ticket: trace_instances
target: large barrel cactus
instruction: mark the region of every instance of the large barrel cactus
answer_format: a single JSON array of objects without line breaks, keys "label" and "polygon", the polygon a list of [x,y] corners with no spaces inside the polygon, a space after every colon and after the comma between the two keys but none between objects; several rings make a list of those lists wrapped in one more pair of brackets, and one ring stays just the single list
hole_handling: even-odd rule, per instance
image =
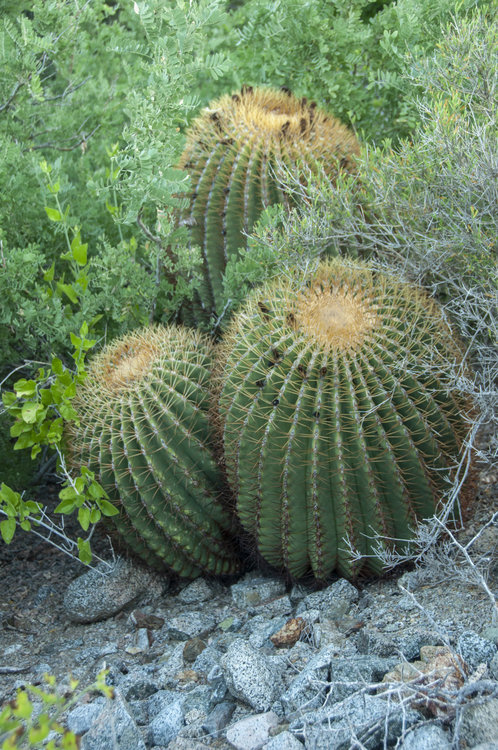
[{"label": "large barrel cactus", "polygon": [[180,218],[190,228],[191,242],[201,247],[203,262],[203,280],[191,308],[185,311],[187,320],[206,323],[220,315],[223,305],[223,275],[228,259],[248,243],[246,236],[264,209],[274,203],[289,204],[290,199],[281,186],[281,179],[287,169],[296,172],[296,163],[313,167],[318,160],[331,178],[341,169],[354,170],[354,157],[359,151],[359,145],[353,133],[336,119],[317,107],[315,102],[297,98],[288,90],[255,89],[245,85],[239,93],[224,96],[210,104],[192,126],[180,164],[191,176],[192,191],[189,205]]},{"label": "large barrel cactus", "polygon": [[90,466],[120,513],[110,519],[126,544],[150,565],[159,568],[170,568],[183,577],[195,577],[202,573],[229,574],[237,572],[238,564],[230,544],[230,516],[221,504],[220,495],[223,489],[223,478],[212,456],[210,429],[206,415],[209,398],[208,388],[213,347],[201,334],[178,327],[164,328],[157,327],[132,333],[104,349],[90,364],[87,378],[77,393],[74,403],[81,424],[69,436],[69,450],[74,464]]},{"label": "large barrel cactus", "polygon": [[[467,402],[453,387],[448,372],[461,363],[462,353],[439,309],[422,292],[383,274],[374,274],[362,265],[336,261],[321,265],[305,286],[283,280],[253,292],[242,311],[235,317],[220,348],[218,366],[218,414],[228,477],[237,495],[237,511],[243,526],[252,536],[263,559],[296,577],[312,574],[323,581],[334,569],[350,578],[362,571],[377,573],[383,568],[376,551],[380,542],[387,549],[405,549],[418,520],[432,516],[449,485],[466,432]],[[364,556],[359,562],[351,547]]]}]

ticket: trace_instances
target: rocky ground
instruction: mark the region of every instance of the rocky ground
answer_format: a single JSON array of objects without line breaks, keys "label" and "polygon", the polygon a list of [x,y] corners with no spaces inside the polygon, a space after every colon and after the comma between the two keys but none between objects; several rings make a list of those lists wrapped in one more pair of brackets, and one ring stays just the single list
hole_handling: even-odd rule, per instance
[{"label": "rocky ground", "polygon": [[[468,549],[475,563],[487,570],[488,594],[473,576],[472,569],[458,554],[447,562],[435,559],[419,570],[397,570],[382,579],[355,585],[340,578],[321,590],[286,584],[281,578],[252,570],[237,580],[171,581],[122,558],[104,573],[83,570],[81,565],[33,536],[19,533],[9,547],[0,546],[0,705],[13,697],[18,687],[43,683],[44,672],[55,675],[62,691],[68,686],[69,673],[87,686],[103,666],[110,670],[106,681],[116,687],[113,701],[94,694],[82,697],[65,718],[68,727],[81,736],[81,750],[161,750],[199,750],[206,748],[249,750],[322,750],[396,747],[405,750],[498,749],[498,623],[493,617],[492,595],[498,593],[498,524],[489,525]],[[459,543],[466,546],[496,509],[498,472],[489,469],[481,472],[478,497],[465,530],[458,533]],[[95,549],[110,559],[104,535],[95,540]]]}]

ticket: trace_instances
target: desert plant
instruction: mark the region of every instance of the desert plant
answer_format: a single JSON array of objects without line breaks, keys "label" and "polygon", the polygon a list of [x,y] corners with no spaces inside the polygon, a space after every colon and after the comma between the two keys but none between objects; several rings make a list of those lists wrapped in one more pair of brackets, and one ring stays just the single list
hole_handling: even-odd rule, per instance
[{"label": "desert plant", "polygon": [[232,520],[219,499],[223,489],[221,473],[211,453],[211,438],[207,415],[212,345],[198,333],[177,327],[166,328],[156,327],[135,332],[106,347],[90,364],[87,378],[77,393],[74,404],[82,428],[70,430],[68,438],[71,461],[94,471],[120,513],[112,518],[119,534],[129,547],[154,567],[169,568],[186,577],[194,577],[202,573],[228,574],[236,572],[238,565],[228,538]]},{"label": "desert plant", "polygon": [[281,188],[279,177],[282,167],[291,168],[299,162],[311,166],[318,160],[331,178],[341,169],[352,170],[359,145],[353,133],[338,121],[316,106],[316,102],[296,98],[289,90],[255,89],[244,85],[240,92],[224,96],[209,105],[191,127],[180,165],[190,173],[192,187],[189,205],[181,215],[180,222],[189,226],[192,244],[201,246],[203,258],[203,278],[192,306],[193,319],[206,323],[219,317],[223,310],[223,274],[228,260],[237,256],[237,250],[247,245],[247,235],[265,207],[277,203],[290,204],[292,198]]},{"label": "desert plant", "polygon": [[[363,266],[336,260],[320,266],[303,281],[299,277],[280,280],[255,291],[229,328],[218,357],[218,411],[228,477],[237,495],[237,511],[242,524],[255,540],[259,553],[271,564],[298,577],[312,572],[317,579],[324,579],[335,569],[348,578],[361,571],[378,572],[383,568],[377,554],[379,535],[385,548],[406,549],[418,520],[432,516],[445,494],[467,432],[470,406],[451,384],[451,374],[461,366],[463,355],[439,308],[424,293],[387,274],[375,274]],[[366,557],[354,560],[347,542]]]}]

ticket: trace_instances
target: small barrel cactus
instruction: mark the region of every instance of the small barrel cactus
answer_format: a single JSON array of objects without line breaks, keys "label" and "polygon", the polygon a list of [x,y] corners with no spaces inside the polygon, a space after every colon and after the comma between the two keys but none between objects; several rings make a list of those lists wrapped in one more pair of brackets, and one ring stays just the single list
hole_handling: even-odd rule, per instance
[{"label": "small barrel cactus", "polygon": [[231,518],[219,499],[223,488],[223,478],[211,452],[211,438],[207,415],[212,348],[211,343],[199,333],[178,327],[165,328],[157,327],[134,332],[107,347],[91,361],[87,377],[73,401],[81,424],[68,436],[69,454],[74,464],[88,466],[96,475],[120,513],[110,519],[125,543],[151,566],[171,569],[183,577],[196,577],[202,573],[229,574],[237,571],[238,563],[230,544]]},{"label": "small barrel cactus", "polygon": [[283,280],[255,291],[230,325],[218,354],[218,420],[223,439],[227,475],[237,496],[237,511],[242,525],[252,535],[264,560],[297,578],[312,573],[321,581],[334,570],[349,578],[361,571],[377,573],[383,569],[377,553],[379,542],[386,549],[405,549],[418,520],[432,516],[445,492],[466,433],[469,405],[451,384],[448,369],[461,363],[462,353],[438,307],[424,293],[387,275],[370,272],[365,266],[333,261],[321,265],[305,286]]},{"label": "small barrel cactus", "polygon": [[205,323],[222,312],[223,290],[223,274],[228,260],[247,244],[247,235],[266,206],[277,203],[289,204],[291,198],[282,190],[280,177],[285,170],[295,170],[297,162],[312,168],[318,160],[331,178],[341,169],[354,170],[354,157],[359,151],[359,144],[353,133],[336,119],[317,107],[315,102],[297,98],[288,90],[261,89],[244,86],[239,93],[224,96],[210,104],[192,126],[179,166],[190,172],[192,189],[189,206],[180,218],[190,229],[191,243],[201,247],[203,260],[203,280],[191,310],[187,310],[185,319]]}]

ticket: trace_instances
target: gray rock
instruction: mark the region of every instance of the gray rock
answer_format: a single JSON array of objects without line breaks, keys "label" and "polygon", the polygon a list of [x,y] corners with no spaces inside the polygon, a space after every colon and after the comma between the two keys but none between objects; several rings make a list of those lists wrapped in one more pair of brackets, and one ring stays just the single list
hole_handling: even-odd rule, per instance
[{"label": "gray rock", "polygon": [[490,663],[489,666],[489,673],[492,679],[498,681],[498,652],[493,658]]},{"label": "gray rock", "polygon": [[131,715],[126,702],[117,690],[114,700],[109,700],[97,719],[83,737],[81,743],[81,750],[108,750],[112,748],[116,750],[146,750],[140,730]]},{"label": "gray rock", "polygon": [[145,726],[149,723],[148,700],[144,699],[145,700],[131,700],[128,704],[130,712],[136,723],[140,726]]},{"label": "gray rock", "polygon": [[492,642],[498,647],[498,627],[486,627],[482,633],[482,637]]},{"label": "gray rock", "polygon": [[484,703],[466,706],[463,711],[460,729],[460,738],[466,742],[468,747],[472,747],[478,744],[492,742],[498,743],[498,698],[491,698]]},{"label": "gray rock", "polygon": [[192,667],[195,671],[209,674],[213,667],[219,664],[222,657],[223,653],[213,645],[208,645],[195,660]]},{"label": "gray rock", "polygon": [[305,742],[305,747],[314,750],[349,750],[353,739],[357,738],[363,743],[362,747],[373,750],[382,743],[386,734],[388,746],[399,736],[404,728],[406,730],[422,718],[417,711],[390,704],[378,697],[366,694],[351,696],[328,709],[309,712],[302,717],[293,721],[289,728],[292,733]]},{"label": "gray rock", "polygon": [[288,595],[284,595],[270,601],[261,604],[255,607],[257,614],[261,613],[268,619],[280,616],[287,615],[292,612],[293,606]]},{"label": "gray rock", "polygon": [[146,591],[148,598],[161,596],[165,583],[159,576],[124,559],[118,558],[110,569],[102,563],[71,582],[65,593],[63,605],[64,611],[68,618],[74,622],[85,623],[106,619],[142,598]]},{"label": "gray rock", "polygon": [[498,741],[496,742],[491,742],[481,743],[477,745],[470,749],[472,750],[498,750]]},{"label": "gray rock", "polygon": [[228,730],[226,735],[228,742],[238,750],[259,750],[264,747],[269,738],[269,730],[278,724],[278,717],[272,712],[266,712],[243,719],[231,726]]},{"label": "gray rock", "polygon": [[264,746],[264,750],[303,750],[303,745],[295,736],[288,731],[283,731],[269,740],[269,742]]},{"label": "gray rock", "polygon": [[147,702],[147,707],[149,720],[152,720],[168,706],[178,700],[178,693],[172,690],[160,690],[150,697]]},{"label": "gray rock", "polygon": [[207,612],[199,611],[189,611],[176,616],[169,619],[166,625],[166,634],[170,637],[175,639],[184,641],[199,635],[208,633],[216,627],[216,618]]},{"label": "gray rock", "polygon": [[326,646],[319,651],[306,665],[302,671],[292,680],[287,689],[280,697],[286,716],[291,716],[296,710],[304,710],[308,711],[322,705],[327,688],[330,672],[330,666],[335,650],[335,646]]},{"label": "gray rock", "polygon": [[76,734],[81,735],[87,732],[103,710],[106,704],[106,699],[102,697],[98,697],[91,703],[79,705],[69,712],[66,720],[68,729]]},{"label": "gray rock", "polygon": [[384,634],[370,628],[363,628],[355,638],[355,643],[357,648],[360,653],[376,655],[382,657],[390,657],[394,654],[399,652],[404,656],[406,660],[411,661],[419,658],[421,645],[439,645],[440,641],[437,635],[417,630],[409,633],[391,634]]},{"label": "gray rock", "polygon": [[480,663],[489,664],[498,651],[497,646],[489,640],[483,638],[473,631],[464,631],[457,640],[457,652],[460,653],[465,662],[472,671],[476,669]]},{"label": "gray rock", "polygon": [[442,728],[436,725],[424,725],[415,729],[406,735],[400,746],[400,750],[451,750],[451,744]]},{"label": "gray rock", "polygon": [[302,602],[297,607],[297,615],[306,610],[315,609],[320,610],[321,616],[327,619],[338,620],[348,613],[351,607],[359,598],[359,592],[351,583],[344,579],[340,579],[325,589],[307,595]]},{"label": "gray rock", "polygon": [[211,704],[215,705],[224,699],[228,690],[224,674],[221,668],[218,664],[215,664],[207,675],[207,682],[211,689]]},{"label": "gray rock", "polygon": [[147,737],[149,744],[167,746],[171,741],[175,739],[184,724],[184,714],[182,704],[180,700],[176,700],[168,705],[158,713],[149,725],[148,730]]},{"label": "gray rock", "polygon": [[231,586],[230,588],[234,604],[242,609],[255,607],[276,598],[283,596],[285,593],[285,585],[281,579],[263,577],[251,573],[246,575],[243,580]]},{"label": "gray rock", "polygon": [[118,684],[120,692],[127,701],[138,700],[143,700],[157,692],[160,688],[160,683],[153,673],[145,667],[138,667],[131,670],[120,678]]},{"label": "gray rock", "polygon": [[256,650],[264,646],[274,651],[274,647],[269,637],[282,628],[288,620],[288,616],[282,616],[270,619],[262,615],[256,615],[247,622],[241,632],[245,635],[249,635],[248,641]]},{"label": "gray rock", "polygon": [[198,578],[189,584],[176,595],[176,599],[183,604],[198,603],[206,601],[213,597],[213,590],[204,579]]},{"label": "gray rock", "polygon": [[347,659],[335,657],[330,661],[330,686],[327,690],[327,704],[330,705],[342,700],[360,689],[362,685],[366,683],[381,682],[383,677],[392,666],[393,660],[369,655],[358,655]]},{"label": "gray rock", "polygon": [[175,683],[175,677],[184,667],[183,655],[184,643],[180,642],[172,649],[167,654],[166,659],[159,669],[157,677],[159,684],[163,687],[168,687]]},{"label": "gray rock", "polygon": [[235,709],[235,704],[230,701],[222,701],[216,705],[206,718],[202,725],[202,729],[211,737],[216,738],[229,723]]},{"label": "gray rock", "polygon": [[202,713],[202,719],[205,719],[211,707],[211,690],[209,686],[205,685],[197,685],[182,696],[182,701],[184,713],[186,714],[193,711],[199,712],[199,717]]},{"label": "gray rock", "polygon": [[267,711],[275,699],[278,685],[274,670],[270,669],[266,660],[246,642],[240,640],[231,645],[227,652],[222,658],[221,663],[228,689],[233,696],[247,703],[256,711]]}]

